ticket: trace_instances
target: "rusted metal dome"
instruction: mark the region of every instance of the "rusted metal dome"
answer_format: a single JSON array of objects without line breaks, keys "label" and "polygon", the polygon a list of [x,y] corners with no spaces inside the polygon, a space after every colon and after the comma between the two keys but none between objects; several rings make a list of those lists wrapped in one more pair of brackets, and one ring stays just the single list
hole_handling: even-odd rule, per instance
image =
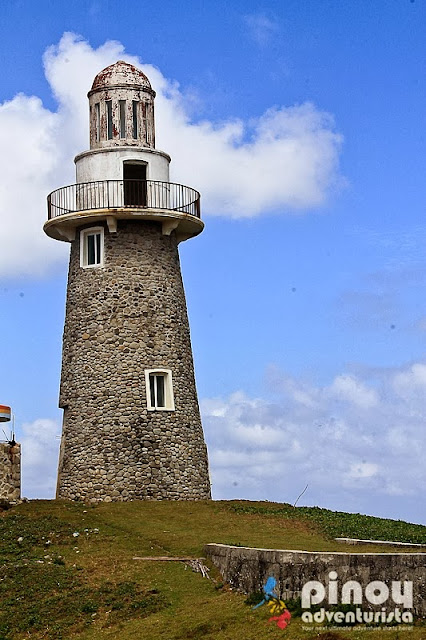
[{"label": "rusted metal dome", "polygon": [[115,87],[136,87],[148,89],[152,91],[151,85],[146,75],[140,70],[133,65],[124,61],[120,60],[115,63],[107,67],[97,74],[92,85],[90,93],[98,90]]}]

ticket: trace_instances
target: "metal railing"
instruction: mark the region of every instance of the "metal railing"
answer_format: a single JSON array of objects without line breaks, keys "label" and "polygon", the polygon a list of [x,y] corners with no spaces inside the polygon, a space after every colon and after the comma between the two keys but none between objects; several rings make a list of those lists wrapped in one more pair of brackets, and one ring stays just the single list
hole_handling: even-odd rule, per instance
[{"label": "metal railing", "polygon": [[106,180],[102,181],[80,183],[63,187],[52,192],[47,196],[48,208],[48,220],[52,219],[62,215],[80,211],[101,209],[130,208],[150,208],[163,209],[185,213],[200,218],[200,195],[198,191],[184,185],[166,182],[149,180]]}]

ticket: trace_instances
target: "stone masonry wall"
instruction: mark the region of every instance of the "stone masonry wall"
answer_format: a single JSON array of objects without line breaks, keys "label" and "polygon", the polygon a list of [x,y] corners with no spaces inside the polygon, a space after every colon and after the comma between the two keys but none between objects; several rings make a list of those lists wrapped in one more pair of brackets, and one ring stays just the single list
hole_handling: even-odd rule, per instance
[{"label": "stone masonry wall", "polygon": [[[210,497],[207,455],[203,434],[196,391],[187,311],[175,235],[162,236],[160,223],[120,221],[117,234],[110,234],[105,227],[104,267],[80,268],[80,237],[72,243],[70,260],[63,348],[60,406],[64,409],[63,431],[58,476],[57,497],[98,501],[141,499],[204,499]],[[145,369],[168,368],[172,371],[175,411],[147,411]]]},{"label": "stone masonry wall", "polygon": [[21,493],[21,472],[20,468],[21,460],[21,453],[20,444],[11,444],[7,442],[5,443],[0,443],[0,500],[14,501],[20,499]]},{"label": "stone masonry wall", "polygon": [[377,580],[384,582],[389,586],[391,581],[413,581],[413,613],[417,616],[426,617],[426,553],[395,553],[372,554],[289,551],[236,547],[219,544],[208,544],[205,548],[205,552],[219,570],[223,578],[235,588],[248,594],[261,590],[269,576],[276,577],[279,595],[284,601],[295,598],[299,598],[304,584],[312,580],[318,580],[325,586],[329,583],[329,571],[337,571],[340,586],[348,580],[357,580],[363,588],[370,582]]}]

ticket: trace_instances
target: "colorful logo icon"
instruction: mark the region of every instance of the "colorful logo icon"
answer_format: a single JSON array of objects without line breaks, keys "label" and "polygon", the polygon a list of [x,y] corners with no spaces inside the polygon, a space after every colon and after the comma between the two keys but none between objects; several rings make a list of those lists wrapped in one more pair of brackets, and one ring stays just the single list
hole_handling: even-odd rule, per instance
[{"label": "colorful logo icon", "polygon": [[262,590],[264,595],[263,600],[253,607],[254,610],[266,604],[266,605],[272,615],[268,621],[272,621],[276,622],[277,626],[282,629],[286,628],[291,618],[291,614],[287,608],[284,601],[280,599],[275,592],[275,589],[277,584],[276,579],[271,575],[267,580]]}]

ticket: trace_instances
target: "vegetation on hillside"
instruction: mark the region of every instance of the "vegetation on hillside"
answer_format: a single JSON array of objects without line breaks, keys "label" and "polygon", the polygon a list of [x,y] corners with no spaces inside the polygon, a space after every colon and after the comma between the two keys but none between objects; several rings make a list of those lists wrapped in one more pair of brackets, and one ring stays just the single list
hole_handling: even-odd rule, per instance
[{"label": "vegetation on hillside", "polygon": [[[286,505],[240,501],[226,502],[138,502],[92,505],[55,501],[32,501],[0,513],[0,640],[48,639],[53,640],[81,639],[160,640],[206,639],[211,640],[256,640],[283,634],[288,639],[303,640],[322,637],[302,627],[300,619],[294,616],[285,631],[268,622],[266,607],[254,610],[245,603],[246,596],[231,591],[212,566],[209,581],[182,562],[136,561],[135,556],[202,557],[204,545],[210,541],[260,547],[317,550],[355,550],[333,542],[332,512],[311,509],[311,515]],[[322,639],[380,640],[382,631],[353,630],[336,632],[325,631]],[[350,514],[335,514],[334,522],[346,523],[345,535],[355,535]],[[419,624],[409,633],[413,640],[425,638],[425,627]],[[406,535],[423,534],[417,525],[407,525]],[[384,551],[371,545],[358,547],[357,551]],[[386,633],[387,640],[397,640],[398,629]],[[389,531],[392,536],[392,521],[382,521]]]},{"label": "vegetation on hillside", "polygon": [[403,521],[386,519],[354,513],[336,512],[316,507],[294,507],[288,504],[238,502],[229,504],[229,508],[236,513],[271,515],[294,519],[303,519],[316,524],[321,532],[331,538],[342,537],[382,541],[403,542],[421,544],[426,546],[426,526],[408,523]]}]

